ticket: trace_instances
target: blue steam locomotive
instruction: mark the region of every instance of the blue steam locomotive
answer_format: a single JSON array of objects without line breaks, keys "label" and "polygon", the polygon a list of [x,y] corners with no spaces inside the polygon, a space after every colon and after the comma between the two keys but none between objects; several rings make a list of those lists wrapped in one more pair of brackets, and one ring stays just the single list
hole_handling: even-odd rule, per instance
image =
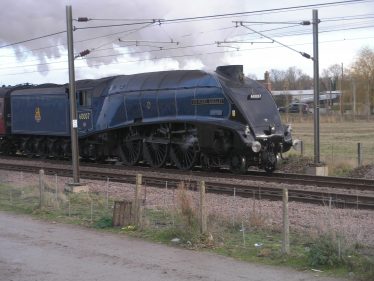
[{"label": "blue steam locomotive", "polygon": [[[97,161],[116,159],[126,165],[135,165],[140,162],[145,162],[154,167],[160,167],[171,164],[179,168],[188,170],[198,165],[208,168],[228,166],[234,172],[244,172],[251,166],[256,166],[269,172],[275,170],[278,155],[289,150],[292,145],[290,129],[282,125],[278,111],[270,92],[258,82],[244,77],[242,65],[219,66],[213,74],[198,70],[189,70],[167,71],[117,76],[94,80],[82,80],[76,82],[79,145],[80,157]],[[0,152],[4,154],[19,154],[31,156],[64,158],[71,157],[69,104],[68,85],[45,84],[37,86],[28,85],[0,88]]]}]

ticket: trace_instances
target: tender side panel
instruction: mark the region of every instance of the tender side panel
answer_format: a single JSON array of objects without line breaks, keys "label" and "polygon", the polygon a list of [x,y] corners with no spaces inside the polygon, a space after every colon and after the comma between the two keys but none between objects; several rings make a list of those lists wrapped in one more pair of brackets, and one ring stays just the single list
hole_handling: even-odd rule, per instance
[{"label": "tender side panel", "polygon": [[64,94],[41,94],[35,93],[29,94],[25,93],[20,93],[11,96],[12,118],[12,133],[15,134],[40,135],[45,135],[66,136],[70,135],[69,116],[69,106],[67,96]]}]

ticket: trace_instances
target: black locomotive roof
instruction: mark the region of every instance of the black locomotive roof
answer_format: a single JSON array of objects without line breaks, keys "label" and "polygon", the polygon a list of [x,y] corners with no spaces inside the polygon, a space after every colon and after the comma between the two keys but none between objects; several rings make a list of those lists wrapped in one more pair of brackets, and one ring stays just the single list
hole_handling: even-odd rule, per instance
[{"label": "black locomotive roof", "polygon": [[35,87],[37,86],[31,84],[25,83],[27,84],[21,84],[13,86],[10,86],[0,87],[0,97],[5,97],[10,95],[13,91],[21,89],[25,89]]},{"label": "black locomotive roof", "polygon": [[[109,81],[113,80],[116,77],[105,77],[107,78],[95,79],[90,79],[80,80],[76,81],[76,86],[77,90],[82,89],[87,89],[94,88],[100,85],[100,84],[104,84]],[[68,88],[69,86],[69,84],[67,84],[63,85]]]},{"label": "black locomotive roof", "polygon": [[120,92],[144,91],[155,90],[165,90],[186,88],[205,87],[220,87],[213,75],[203,71],[197,70],[176,70],[172,71],[165,71],[119,76],[113,81],[109,90],[109,94]]},{"label": "black locomotive roof", "polygon": [[40,85],[36,87],[20,89],[18,90],[13,90],[11,94],[12,96],[23,95],[27,94],[28,95],[32,94],[39,95],[59,94],[63,94],[66,93],[66,88],[59,85],[46,84],[44,88],[43,85]]},{"label": "black locomotive roof", "polygon": [[0,98],[3,98],[8,92],[12,87],[0,87]]}]

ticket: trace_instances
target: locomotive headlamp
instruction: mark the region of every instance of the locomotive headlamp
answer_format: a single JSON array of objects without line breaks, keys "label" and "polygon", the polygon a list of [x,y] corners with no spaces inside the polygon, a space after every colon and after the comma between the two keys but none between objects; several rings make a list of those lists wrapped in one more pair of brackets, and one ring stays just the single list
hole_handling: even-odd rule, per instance
[{"label": "locomotive headlamp", "polygon": [[261,149],[261,143],[257,141],[255,141],[252,143],[252,147],[251,147],[253,151],[253,152],[258,153]]},{"label": "locomotive headlamp", "polygon": [[286,130],[289,134],[290,133],[292,132],[292,128],[291,124],[287,124],[286,126]]},{"label": "locomotive headlamp", "polygon": [[250,133],[250,130],[249,125],[246,125],[245,128],[244,133],[247,137]]}]

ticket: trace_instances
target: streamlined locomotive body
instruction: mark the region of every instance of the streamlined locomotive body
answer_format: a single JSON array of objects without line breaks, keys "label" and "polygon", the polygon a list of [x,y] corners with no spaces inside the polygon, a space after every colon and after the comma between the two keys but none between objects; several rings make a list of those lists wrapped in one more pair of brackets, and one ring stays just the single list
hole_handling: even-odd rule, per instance
[{"label": "streamlined locomotive body", "polygon": [[[278,155],[289,150],[292,145],[290,130],[282,125],[278,111],[270,92],[258,82],[244,77],[242,66],[220,66],[214,74],[196,70],[167,71],[118,76],[94,80],[76,81],[77,97],[78,125],[80,157],[94,160],[117,159],[127,165],[135,165],[139,162],[145,162],[154,167],[159,167],[171,164],[181,169],[191,169],[195,166],[200,165],[206,168],[229,166],[233,172],[245,172],[249,166],[257,166],[270,172],[275,169]],[[0,149],[2,153],[15,154],[13,153],[45,157],[70,157],[70,130],[68,85],[41,85],[35,87],[29,86],[21,89],[9,88],[0,88]]]}]

